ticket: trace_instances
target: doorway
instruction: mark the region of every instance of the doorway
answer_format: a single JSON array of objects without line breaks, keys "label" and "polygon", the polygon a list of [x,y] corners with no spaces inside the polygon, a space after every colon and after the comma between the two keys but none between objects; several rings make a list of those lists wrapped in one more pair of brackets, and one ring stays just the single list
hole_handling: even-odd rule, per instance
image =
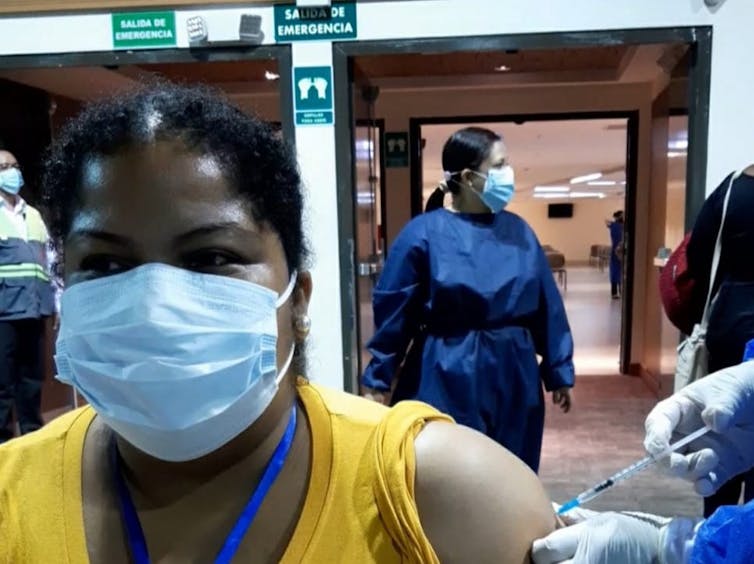
[{"label": "doorway", "polygon": [[[339,219],[339,227],[343,243],[340,248],[345,387],[349,391],[357,391],[364,344],[357,331],[362,303],[357,276],[358,231],[355,210],[356,200],[352,128],[358,115],[354,106],[354,91],[366,82],[386,92],[391,90],[399,94],[403,112],[412,112],[401,124],[377,105],[379,117],[385,120],[387,134],[408,128],[409,118],[422,119],[436,116],[437,99],[443,97],[464,110],[455,114],[477,115],[464,100],[466,90],[477,89],[487,106],[523,104],[539,72],[548,76],[540,82],[544,107],[539,111],[523,113],[570,113],[597,111],[605,106],[597,88],[581,91],[582,97],[569,104],[580,109],[562,110],[566,98],[588,83],[616,90],[631,89],[619,79],[627,74],[625,62],[634,59],[637,52],[656,54],[657,65],[666,68],[675,64],[690,49],[684,86],[689,115],[688,182],[686,186],[686,207],[694,215],[705,197],[706,145],[693,140],[706,139],[711,35],[710,28],[675,28],[666,29],[613,31],[608,36],[603,33],[549,34],[399,41],[354,42],[334,44],[334,61]],[[387,249],[401,227],[421,205],[413,194],[411,174],[387,171],[385,216],[389,224],[385,234]],[[625,371],[639,373],[642,346],[631,347],[631,337],[642,334],[641,323],[645,297],[643,285],[626,298],[630,306],[623,316],[627,323],[623,363]],[[626,210],[639,203],[633,214],[637,225],[626,225],[630,238],[626,250],[632,262],[646,269],[647,253],[653,242],[648,240],[645,212],[649,204],[645,196],[637,196],[637,202],[626,201]],[[510,61],[526,62],[527,70],[516,76]],[[410,138],[411,160],[416,158],[421,139]],[[633,112],[638,105],[623,101],[623,114]],[[630,165],[625,182],[640,185],[640,178],[632,178]],[[386,67],[393,73],[381,75],[372,71]],[[494,62],[494,72],[481,76],[481,69],[491,69]],[[505,96],[496,90],[506,83]],[[634,276],[629,265],[624,275]],[[399,191],[404,199],[395,204]],[[448,90],[431,96],[431,91]],[[505,111],[505,116],[522,113]]]}]

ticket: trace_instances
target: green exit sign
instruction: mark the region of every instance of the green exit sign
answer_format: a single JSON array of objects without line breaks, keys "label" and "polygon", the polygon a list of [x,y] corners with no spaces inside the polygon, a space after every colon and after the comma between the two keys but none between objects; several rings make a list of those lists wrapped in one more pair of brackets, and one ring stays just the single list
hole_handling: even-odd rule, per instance
[{"label": "green exit sign", "polygon": [[357,37],[357,11],[355,2],[348,1],[344,2],[333,2],[331,6],[325,7],[298,7],[294,5],[274,5],[275,38],[278,43],[285,43],[295,41],[318,40],[332,40],[353,39]]},{"label": "green exit sign", "polygon": [[116,13],[112,14],[112,23],[113,45],[114,49],[139,49],[159,47],[171,47],[176,45],[176,24],[175,11],[163,11],[161,12],[148,12]]}]

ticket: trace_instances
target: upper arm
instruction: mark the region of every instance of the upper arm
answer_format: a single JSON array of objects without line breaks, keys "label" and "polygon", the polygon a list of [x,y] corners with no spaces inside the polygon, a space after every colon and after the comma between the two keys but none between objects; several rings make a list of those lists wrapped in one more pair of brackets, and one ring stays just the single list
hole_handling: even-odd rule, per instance
[{"label": "upper arm", "polygon": [[421,217],[414,220],[404,229],[391,247],[384,269],[373,291],[373,306],[376,329],[375,342],[378,343],[384,339],[391,341],[397,338],[406,337],[405,333],[410,331],[419,312],[423,290],[426,284],[427,272],[426,238]]},{"label": "upper arm", "polygon": [[520,564],[529,562],[530,547],[535,539],[544,537],[556,528],[556,519],[549,499],[537,477],[525,464],[501,446],[478,432],[458,425],[437,422],[428,424],[415,440],[416,458],[416,499],[422,526],[440,561],[444,563],[464,562],[507,564]]},{"label": "upper arm", "polygon": [[385,265],[375,289],[379,291],[391,291],[415,285],[421,282],[426,270],[426,247],[427,241],[425,224],[425,216],[419,216],[410,222],[400,233],[390,248]]}]

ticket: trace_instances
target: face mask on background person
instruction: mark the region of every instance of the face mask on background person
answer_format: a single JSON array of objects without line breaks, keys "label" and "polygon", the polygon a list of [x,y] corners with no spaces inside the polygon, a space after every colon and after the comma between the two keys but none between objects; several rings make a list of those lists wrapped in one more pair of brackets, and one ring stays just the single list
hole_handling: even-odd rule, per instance
[{"label": "face mask on background person", "polygon": [[24,180],[21,172],[17,167],[13,167],[0,171],[0,189],[9,194],[16,195],[19,193],[24,184]]},{"label": "face mask on background person", "polygon": [[160,459],[175,462],[195,459],[213,452],[236,437],[258,419],[272,401],[294,355],[293,345],[283,366],[277,370],[277,309],[288,300],[296,283],[295,273],[282,296],[264,286],[228,277],[193,272],[161,264],[148,264],[120,274],[78,283],[65,291],[62,298],[61,325],[56,347],[57,378],[79,390],[109,427],[138,449]]},{"label": "face mask on background person", "polygon": [[494,213],[501,211],[506,207],[512,198],[515,190],[515,180],[513,167],[506,165],[500,168],[489,169],[487,175],[475,172],[479,176],[485,178],[485,184],[481,193],[477,193],[484,204]]}]

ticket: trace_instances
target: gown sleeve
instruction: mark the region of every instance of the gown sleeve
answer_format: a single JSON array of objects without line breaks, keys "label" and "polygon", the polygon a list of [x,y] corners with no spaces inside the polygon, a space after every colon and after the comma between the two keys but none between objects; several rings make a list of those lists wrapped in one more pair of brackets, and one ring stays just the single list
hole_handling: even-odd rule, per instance
[{"label": "gown sleeve", "polygon": [[537,256],[535,262],[540,282],[540,293],[539,306],[535,315],[533,325],[531,329],[537,353],[541,356],[540,375],[547,391],[551,391],[574,386],[573,343],[572,335],[562,299],[548,261],[535,235],[530,233]]},{"label": "gown sleeve", "polygon": [[717,509],[714,514],[703,523],[697,533],[691,554],[690,564],[706,564],[715,562],[743,564],[754,561],[754,537],[751,532],[754,521],[754,502],[750,502],[742,506],[723,506]]},{"label": "gown sleeve", "polygon": [[426,294],[428,271],[426,230],[424,226],[423,216],[419,216],[407,225],[397,238],[390,250],[382,273],[373,293],[373,310],[375,326],[375,334],[366,346],[373,357],[363,375],[362,384],[369,388],[381,391],[390,391],[392,381],[412,339],[417,335],[421,323],[422,301]]}]

